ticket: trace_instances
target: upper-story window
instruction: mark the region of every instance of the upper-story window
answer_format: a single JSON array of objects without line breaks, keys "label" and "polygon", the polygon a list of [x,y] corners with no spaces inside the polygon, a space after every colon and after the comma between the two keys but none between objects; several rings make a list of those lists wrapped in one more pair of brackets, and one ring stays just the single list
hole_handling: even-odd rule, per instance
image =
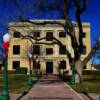
[{"label": "upper-story window", "polygon": [[40,55],[40,45],[33,45],[33,54]]},{"label": "upper-story window", "polygon": [[13,45],[13,54],[16,55],[20,54],[20,45]]},{"label": "upper-story window", "polygon": [[53,32],[46,32],[46,40],[48,41],[52,41],[53,39]]},{"label": "upper-story window", "polygon": [[64,32],[59,32],[59,37],[61,38],[65,38],[66,37],[66,33]]},{"label": "upper-story window", "polygon": [[53,54],[53,48],[46,48],[46,54],[49,55]]},{"label": "upper-story window", "polygon": [[20,38],[20,32],[16,31],[14,31],[13,36],[15,38]]},{"label": "upper-story window", "polygon": [[40,36],[40,32],[39,31],[35,31],[32,33],[34,38],[39,38]]},{"label": "upper-story window", "polygon": [[66,46],[64,45],[60,47],[59,50],[59,54],[66,54]]}]

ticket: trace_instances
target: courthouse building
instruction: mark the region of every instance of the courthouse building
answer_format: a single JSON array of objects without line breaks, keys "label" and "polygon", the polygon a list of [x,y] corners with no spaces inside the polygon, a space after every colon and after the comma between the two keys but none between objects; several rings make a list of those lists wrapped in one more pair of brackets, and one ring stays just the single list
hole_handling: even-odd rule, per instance
[{"label": "courthouse building", "polygon": [[[30,49],[28,48],[31,48],[31,53],[32,51],[33,57],[38,57],[38,58],[40,69],[43,74],[47,73],[58,74],[59,67],[62,65],[63,65],[65,69],[63,70],[67,71],[71,71],[69,70],[71,69],[69,64],[67,55],[66,54],[66,50],[67,48],[71,54],[73,54],[73,50],[71,46],[71,43],[70,36],[66,34],[65,33],[64,28],[59,25],[55,24],[39,25],[34,25],[30,23],[24,22],[19,22],[15,23],[10,23],[9,25],[10,29],[9,33],[11,34],[11,40],[9,49],[8,62],[8,70],[14,70],[17,68],[25,67],[29,69],[29,61],[27,55],[27,53]],[[90,51],[91,47],[90,46],[90,24],[88,23],[82,23],[83,27],[84,35],[83,41],[84,43],[84,47],[83,51],[81,55],[81,59],[85,59],[83,58],[86,57]],[[38,39],[41,38],[45,38],[39,41],[41,43],[37,43],[36,40],[34,40],[30,41],[27,37],[27,39],[22,39],[20,35],[21,34],[24,36],[31,36]],[[58,44],[53,44],[51,43],[56,41],[55,40],[51,38],[49,38],[53,36],[63,44],[63,48],[60,48]],[[76,36],[78,39],[78,27],[76,23],[74,22],[73,21],[73,25],[75,29]],[[91,69],[91,62],[89,62],[84,69],[89,70]],[[33,22],[41,22],[45,20],[43,20],[33,20]],[[32,68],[33,70],[34,65],[34,61],[31,61]],[[62,23],[64,23],[64,20],[55,20]],[[52,45],[47,45],[48,43]],[[54,20],[50,20],[48,21],[52,21]],[[65,47],[66,49],[64,49]]]}]

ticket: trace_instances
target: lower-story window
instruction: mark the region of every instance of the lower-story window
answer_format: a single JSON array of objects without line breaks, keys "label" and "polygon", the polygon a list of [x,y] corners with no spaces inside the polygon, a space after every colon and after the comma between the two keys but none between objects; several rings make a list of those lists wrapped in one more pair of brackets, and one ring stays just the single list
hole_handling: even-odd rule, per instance
[{"label": "lower-story window", "polygon": [[40,69],[40,62],[38,61],[39,62],[34,61],[33,64],[33,69]]},{"label": "lower-story window", "polygon": [[86,69],[86,65],[85,64],[84,69]]},{"label": "lower-story window", "polygon": [[13,61],[13,69],[16,69],[20,67],[20,61]]},{"label": "lower-story window", "polygon": [[61,62],[60,60],[59,68],[62,69],[66,69],[66,62],[67,61],[63,60]]}]

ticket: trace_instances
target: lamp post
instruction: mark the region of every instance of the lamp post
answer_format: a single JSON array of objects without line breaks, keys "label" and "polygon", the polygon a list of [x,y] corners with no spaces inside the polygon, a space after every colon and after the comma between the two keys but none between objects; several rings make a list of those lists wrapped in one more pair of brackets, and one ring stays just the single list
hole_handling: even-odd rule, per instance
[{"label": "lamp post", "polygon": [[32,71],[31,68],[31,64],[32,54],[28,51],[29,64],[29,76],[28,81],[28,85],[31,86],[33,85],[33,81],[31,75]]},{"label": "lamp post", "polygon": [[72,85],[75,85],[75,77],[74,66],[75,68],[74,63],[74,55],[73,52],[71,56],[72,56],[72,57],[71,69],[72,71],[70,81]]},{"label": "lamp post", "polygon": [[8,60],[7,62],[8,58],[8,50],[9,46],[10,36],[7,32],[3,37],[3,50],[4,48],[5,57],[3,62],[4,68],[4,75],[2,87],[1,95],[0,100],[9,100],[10,98],[8,91],[8,70],[7,72],[8,68]]}]

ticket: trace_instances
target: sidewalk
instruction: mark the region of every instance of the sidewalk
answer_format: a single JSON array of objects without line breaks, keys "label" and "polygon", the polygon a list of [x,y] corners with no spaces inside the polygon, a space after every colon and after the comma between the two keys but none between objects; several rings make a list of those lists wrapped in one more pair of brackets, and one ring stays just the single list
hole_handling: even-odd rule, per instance
[{"label": "sidewalk", "polygon": [[70,86],[66,84],[60,79],[59,78],[59,77],[52,75],[44,75],[33,87],[27,95],[20,99],[21,100],[84,100],[80,95],[70,88]]}]

